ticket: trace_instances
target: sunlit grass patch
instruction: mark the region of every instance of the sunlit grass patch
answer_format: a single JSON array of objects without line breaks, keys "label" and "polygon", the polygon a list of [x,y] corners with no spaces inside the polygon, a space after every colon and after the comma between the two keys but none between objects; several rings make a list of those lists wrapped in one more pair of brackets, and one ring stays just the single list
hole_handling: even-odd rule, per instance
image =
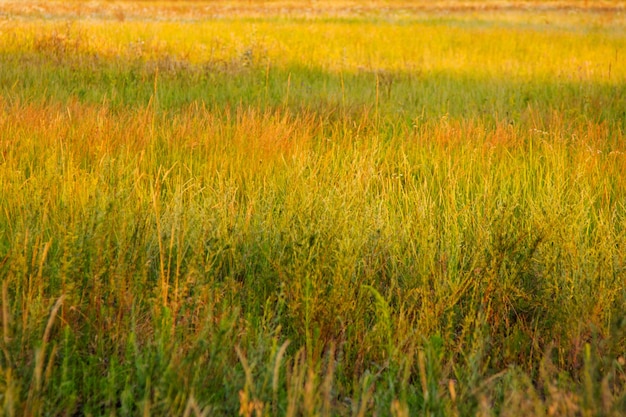
[{"label": "sunlit grass patch", "polygon": [[[453,3],[368,5],[323,2],[312,15],[303,3],[124,2],[108,4],[70,3],[33,4],[30,11],[17,11],[17,3],[3,3],[0,10],[15,13],[0,26],[0,323],[0,401],[6,415],[313,415],[622,415],[626,399],[624,366],[626,205],[623,35],[619,15],[604,23],[619,3],[560,3],[548,11],[539,3]],[[208,17],[217,8],[226,15]]]}]

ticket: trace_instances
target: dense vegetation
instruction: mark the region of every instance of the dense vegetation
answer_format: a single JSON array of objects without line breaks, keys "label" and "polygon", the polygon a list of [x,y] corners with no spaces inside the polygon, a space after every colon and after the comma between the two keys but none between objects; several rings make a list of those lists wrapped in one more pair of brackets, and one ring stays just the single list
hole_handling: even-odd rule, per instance
[{"label": "dense vegetation", "polygon": [[577,2],[506,7],[496,2],[438,2],[431,8],[391,1],[362,8],[348,2],[287,3],[117,2],[95,6],[82,2],[41,3],[31,7],[0,3],[0,276],[1,280],[0,401],[5,415],[219,415],[228,416],[433,415],[620,416],[626,411],[626,26],[621,3],[607,2],[592,10]]}]

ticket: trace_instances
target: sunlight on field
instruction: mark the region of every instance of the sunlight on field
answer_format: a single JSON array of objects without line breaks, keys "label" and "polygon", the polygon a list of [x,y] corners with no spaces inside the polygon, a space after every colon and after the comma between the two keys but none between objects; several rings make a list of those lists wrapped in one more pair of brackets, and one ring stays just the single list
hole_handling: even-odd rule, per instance
[{"label": "sunlight on field", "polygon": [[[75,52],[117,56],[130,53],[149,55],[169,54],[193,63],[234,59],[246,53],[278,66],[302,65],[336,71],[358,71],[387,70],[419,73],[425,71],[452,71],[460,73],[523,77],[581,77],[595,80],[621,82],[625,76],[624,61],[619,54],[624,42],[621,24],[613,29],[608,25],[598,24],[603,20],[619,20],[620,12],[601,13],[596,17],[581,17],[578,10],[570,26],[559,26],[560,14],[536,15],[518,11],[507,12],[499,11],[492,14],[475,12],[469,15],[444,14],[434,19],[423,14],[409,14],[387,20],[369,17],[357,24],[347,24],[336,17],[316,19],[312,21],[288,18],[277,14],[265,19],[243,19],[230,15],[217,19],[152,21],[142,18],[127,21],[82,19],[38,21],[9,20],[4,22],[1,34],[6,48],[46,47],[42,43],[47,39],[54,45],[55,40],[75,49]],[[617,14],[618,18],[610,19],[601,16]],[[158,7],[148,2],[149,7]]]},{"label": "sunlight on field", "polygon": [[615,1],[294,1],[249,1],[0,1],[0,415],[410,416],[535,416],[622,415],[626,407],[626,138],[626,4]]}]

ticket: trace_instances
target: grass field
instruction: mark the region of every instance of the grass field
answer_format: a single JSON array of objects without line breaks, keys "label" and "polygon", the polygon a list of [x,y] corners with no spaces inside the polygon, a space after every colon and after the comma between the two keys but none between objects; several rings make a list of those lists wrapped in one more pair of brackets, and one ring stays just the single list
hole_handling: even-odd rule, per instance
[{"label": "grass field", "polygon": [[626,411],[626,3],[614,1],[339,1],[72,1],[0,1],[0,400],[2,415],[183,416],[624,416]]}]

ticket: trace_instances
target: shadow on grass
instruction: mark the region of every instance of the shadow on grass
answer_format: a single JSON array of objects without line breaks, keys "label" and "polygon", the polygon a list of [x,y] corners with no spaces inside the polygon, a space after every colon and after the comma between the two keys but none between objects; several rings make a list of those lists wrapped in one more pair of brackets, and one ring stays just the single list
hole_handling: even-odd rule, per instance
[{"label": "shadow on grass", "polygon": [[311,67],[295,66],[284,68],[274,68],[245,60],[223,63],[210,63],[194,66],[167,58],[156,61],[106,61],[93,57],[58,59],[37,55],[5,56],[0,61],[0,91],[4,97],[21,101],[62,102],[73,100],[93,104],[103,104],[120,110],[151,105],[161,111],[175,111],[195,102],[216,109],[233,109],[241,106],[262,109],[287,108],[294,112],[307,111],[329,118],[371,115],[384,122],[413,124],[422,121],[438,120],[445,117],[460,119],[478,119],[486,123],[503,122],[536,128],[545,128],[556,112],[571,122],[607,123],[614,128],[626,129],[626,85],[608,81],[593,81],[574,76],[566,78],[555,77],[524,81],[498,76],[411,71],[394,72],[365,70],[339,73]]}]

